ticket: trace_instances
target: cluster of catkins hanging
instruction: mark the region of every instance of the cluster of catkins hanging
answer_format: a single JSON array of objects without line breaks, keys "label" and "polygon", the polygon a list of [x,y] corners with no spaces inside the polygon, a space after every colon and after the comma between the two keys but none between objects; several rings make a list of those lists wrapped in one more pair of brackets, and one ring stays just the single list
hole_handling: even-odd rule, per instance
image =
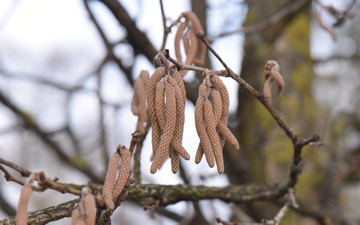
[{"label": "cluster of catkins hanging", "polygon": [[229,96],[226,87],[218,76],[212,73],[208,70],[205,71],[205,78],[202,84],[200,84],[198,97],[195,109],[195,120],[196,128],[200,141],[196,154],[195,161],[198,164],[201,160],[204,153],[207,162],[210,167],[214,167],[214,157],[216,162],[218,173],[224,173],[224,164],[222,151],[226,139],[236,150],[240,149],[239,143],[235,137],[227,127],[229,112]]},{"label": "cluster of catkins hanging", "polygon": [[167,60],[160,61],[167,66],[159,67],[150,78],[147,87],[147,95],[148,110],[152,125],[152,137],[153,161],[150,170],[151,173],[155,173],[162,165],[168,156],[170,156],[173,174],[177,172],[179,167],[179,156],[183,157],[184,159],[189,160],[190,156],[182,145],[183,131],[185,120],[185,110],[186,94],[184,85],[181,74],[175,69],[171,75],[168,69]]},{"label": "cluster of catkins hanging", "polygon": [[[114,200],[118,198],[123,190],[131,174],[131,160],[132,152],[123,145],[119,145],[115,153],[111,156],[109,161],[108,168],[103,189],[103,193],[104,201],[106,206],[109,211],[113,211],[115,208]],[[118,173],[118,165],[121,157],[121,165]]]}]

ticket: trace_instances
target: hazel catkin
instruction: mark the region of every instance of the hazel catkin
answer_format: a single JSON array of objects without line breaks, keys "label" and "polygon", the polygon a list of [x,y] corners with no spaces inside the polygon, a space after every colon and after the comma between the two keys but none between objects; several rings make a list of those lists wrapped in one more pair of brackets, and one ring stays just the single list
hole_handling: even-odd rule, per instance
[{"label": "hazel catkin", "polygon": [[112,198],[118,198],[125,186],[129,178],[131,170],[131,152],[124,146],[120,146],[118,147],[118,151],[120,154],[121,160],[121,164],[120,169],[117,180],[116,181],[112,196],[114,197]]},{"label": "hazel catkin", "polygon": [[103,191],[104,201],[108,209],[108,210],[113,211],[115,207],[113,200],[113,192],[115,184],[118,166],[120,156],[118,152],[115,152],[110,158],[109,162],[106,176],[103,188]]}]

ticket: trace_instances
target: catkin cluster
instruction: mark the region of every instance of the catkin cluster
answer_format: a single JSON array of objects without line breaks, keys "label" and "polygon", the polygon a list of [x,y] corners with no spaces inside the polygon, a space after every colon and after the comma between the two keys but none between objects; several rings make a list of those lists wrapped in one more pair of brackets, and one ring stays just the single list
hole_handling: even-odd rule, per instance
[{"label": "catkin cluster", "polygon": [[[113,211],[115,208],[114,200],[118,198],[125,186],[130,176],[131,172],[131,158],[132,152],[123,145],[119,145],[116,152],[111,156],[109,161],[108,168],[103,189],[103,193],[104,201],[109,211]],[[118,164],[121,157],[121,165],[118,173]]]},{"label": "catkin cluster", "polygon": [[143,135],[144,135],[146,131],[145,126],[149,123],[149,119],[146,106],[146,88],[149,78],[149,74],[146,70],[142,70],[139,76],[136,80],[134,84],[134,92],[131,104],[131,109],[133,113],[133,114],[138,116],[137,127],[137,131],[138,131]]},{"label": "catkin cluster", "polygon": [[237,151],[240,147],[238,141],[228,128],[227,126],[229,113],[229,96],[226,87],[218,76],[212,73],[208,70],[205,70],[206,76],[203,82],[199,87],[199,93],[195,108],[195,123],[197,132],[201,142],[199,143],[195,158],[195,163],[199,163],[201,160],[204,153],[206,160],[210,167],[214,167],[214,158],[217,166],[217,169],[220,174],[224,172],[224,164],[222,150],[226,139]]},{"label": "catkin cluster", "polygon": [[177,173],[179,166],[179,156],[181,156],[188,161],[191,157],[182,145],[183,132],[183,128],[185,120],[185,110],[186,94],[184,85],[181,74],[175,70],[171,76],[166,66],[168,62],[166,61],[161,61],[166,65],[163,67],[159,67],[150,78],[147,87],[147,96],[148,110],[152,125],[152,137],[153,161],[150,170],[151,173],[155,173],[162,165],[168,156],[170,156],[171,162],[172,172]]},{"label": "catkin cluster", "polygon": [[265,101],[268,106],[271,106],[271,87],[273,82],[275,81],[278,87],[278,91],[277,93],[279,97],[281,95],[284,88],[284,82],[283,78],[279,72],[280,68],[277,62],[273,60],[268,60],[265,66],[265,80],[263,90],[264,97]]},{"label": "catkin cluster", "polygon": [[72,215],[71,221],[71,225],[95,225],[96,217],[96,203],[93,195],[90,188],[88,187],[83,187],[82,189],[81,196],[81,200],[78,207],[77,208],[73,210]]},{"label": "catkin cluster", "polygon": [[[201,66],[205,64],[206,47],[196,36],[196,31],[203,31],[203,28],[198,18],[195,13],[190,11],[188,12],[183,12],[180,17],[185,18],[185,21],[180,24],[178,28],[177,32],[175,36],[175,54],[178,62],[187,64],[189,65],[193,63],[197,65]],[[184,62],[181,52],[181,43],[182,43],[185,51],[186,58]],[[183,75],[188,71],[184,70],[179,72]]]}]

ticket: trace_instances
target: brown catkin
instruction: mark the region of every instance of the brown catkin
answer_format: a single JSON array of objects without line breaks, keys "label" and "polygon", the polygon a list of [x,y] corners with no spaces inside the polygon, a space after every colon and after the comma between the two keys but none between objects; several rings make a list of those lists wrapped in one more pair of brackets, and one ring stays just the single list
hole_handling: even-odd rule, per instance
[{"label": "brown catkin", "polygon": [[146,104],[146,87],[143,82],[139,77],[135,82],[134,86],[134,90],[137,97],[139,106],[138,105],[139,111],[137,125],[137,129],[141,134],[145,134],[145,129],[144,124],[148,119]]},{"label": "brown catkin", "polygon": [[113,196],[112,195],[116,180],[117,171],[119,162],[120,156],[118,152],[115,152],[110,158],[109,162],[106,176],[103,188],[103,191],[104,201],[108,209],[108,210],[113,211],[115,207],[113,200]]},{"label": "brown catkin", "polygon": [[170,149],[169,154],[169,155],[171,159],[171,165],[172,171],[174,174],[177,173],[177,172],[179,168],[179,164],[180,160],[179,155],[174,149]]},{"label": "brown catkin", "polygon": [[177,31],[175,35],[175,42],[174,40],[175,48],[175,55],[178,62],[183,63],[181,53],[180,45],[182,34],[184,31],[187,25],[187,22],[185,21],[180,24]]},{"label": "brown catkin", "polygon": [[131,103],[131,110],[134,115],[139,115],[139,107],[138,107],[139,105],[138,98],[135,92],[136,91],[134,91]]},{"label": "brown catkin", "polygon": [[[221,121],[225,124],[227,125],[228,121],[229,113],[229,103],[230,105],[229,97],[226,86],[224,84],[220,78],[216,75],[215,74],[211,74],[210,77],[211,81],[215,86],[216,84],[217,89],[219,92],[221,98],[222,106],[222,110],[220,120]],[[221,146],[223,147],[225,143],[225,139],[220,133],[219,137]]]},{"label": "brown catkin", "polygon": [[216,125],[219,121],[221,117],[222,111],[222,104],[221,97],[219,92],[216,88],[212,87],[211,90],[210,96],[212,97],[213,109],[214,117],[214,121]]},{"label": "brown catkin", "polygon": [[199,144],[196,152],[195,159],[195,163],[198,164],[201,162],[202,157],[204,153],[204,152],[200,143]]},{"label": "brown catkin", "polygon": [[31,194],[33,190],[31,186],[31,182],[26,182],[21,191],[20,197],[18,205],[17,213],[16,218],[16,224],[19,225],[26,225],[28,224],[27,220],[28,216],[27,213],[27,209],[30,197]]},{"label": "brown catkin", "polygon": [[263,89],[263,93],[266,104],[270,106],[271,104],[271,88],[273,81],[275,81],[278,87],[278,96],[280,96],[281,95],[284,88],[284,82],[283,78],[279,72],[280,68],[277,62],[273,60],[268,60],[266,64],[265,65],[265,80]]},{"label": "brown catkin", "polygon": [[[157,119],[161,133],[164,131],[166,122],[165,105],[165,85],[166,85],[164,80],[163,80],[156,84],[155,99],[156,104],[155,105],[156,109],[156,113]],[[168,155],[165,157],[163,157],[163,159],[161,163],[162,166],[164,162],[165,162]],[[154,157],[156,153],[156,149],[154,155]]]},{"label": "brown catkin", "polygon": [[206,130],[210,140],[214,154],[216,163],[217,165],[217,169],[220,174],[224,172],[224,164],[222,151],[222,147],[220,144],[220,140],[218,134],[216,130],[216,125],[214,122],[214,116],[211,102],[207,99],[206,99],[204,103],[204,116],[206,124]]},{"label": "brown catkin", "polygon": [[87,222],[85,221],[84,218],[79,218],[81,219],[77,220],[75,224],[78,225],[89,225],[85,223]]},{"label": "brown catkin", "polygon": [[[208,164],[211,168],[214,166],[214,157],[210,140],[205,127],[204,114],[204,104],[206,96],[207,88],[206,84],[202,83],[199,87],[199,95],[196,103],[195,110],[195,123],[197,132],[200,139],[200,141],[201,147],[205,154],[206,159]],[[199,159],[195,159],[196,161]]]},{"label": "brown catkin", "polygon": [[272,82],[272,78],[269,78],[265,80],[263,88],[263,93],[266,104],[270,106],[271,104],[271,90]]},{"label": "brown catkin", "polygon": [[85,221],[87,225],[95,225],[96,215],[95,213],[96,209],[96,205],[94,197],[92,193],[90,192],[86,194],[83,200],[84,201],[85,211]]},{"label": "brown catkin", "polygon": [[[213,106],[214,117],[214,121],[216,125],[220,122],[220,120],[222,112],[222,103],[220,94],[216,87],[213,86],[211,89],[211,94]],[[221,148],[223,148],[225,143],[225,139],[223,135],[220,133],[218,133],[218,135],[220,142]]]},{"label": "brown catkin", "polygon": [[150,171],[153,175],[156,171],[161,165],[162,160],[165,154],[168,150],[172,139],[176,124],[176,106],[175,91],[173,87],[167,84],[166,89],[166,124],[163,132],[158,149],[156,151],[150,170]]},{"label": "brown catkin", "polygon": [[153,154],[154,154],[159,145],[160,139],[160,128],[156,117],[155,100],[155,91],[156,85],[161,79],[165,74],[165,70],[163,67],[159,67],[153,74],[149,79],[148,85],[147,88],[147,98],[148,110],[152,125],[152,142]]},{"label": "brown catkin", "polygon": [[121,160],[121,164],[119,173],[113,192],[113,198],[118,198],[122,191],[129,178],[129,175],[131,171],[131,152],[124,146],[120,146],[120,148],[118,148],[120,152]]},{"label": "brown catkin", "polygon": [[165,127],[166,122],[165,107],[165,85],[166,85],[164,80],[163,80],[156,84],[155,99],[156,104],[155,105],[156,113],[156,117],[161,131],[163,131]]},{"label": "brown catkin", "polygon": [[71,220],[71,225],[76,225],[77,221],[81,218],[81,213],[79,207],[78,207],[74,209],[72,213]]},{"label": "brown catkin", "polygon": [[142,80],[145,87],[146,87],[149,80],[149,76],[150,78],[148,71],[144,70],[141,71],[139,76],[141,80]]},{"label": "brown catkin", "polygon": [[217,126],[219,133],[221,133],[226,140],[237,150],[241,149],[240,148],[240,146],[236,138],[225,124],[221,121],[220,120]]},{"label": "brown catkin", "polygon": [[187,57],[185,61],[185,64],[189,64],[189,65],[193,63],[193,61],[195,58],[197,52],[198,46],[197,38],[194,32],[195,31],[190,30],[190,39],[191,43],[190,48],[187,54]]},{"label": "brown catkin", "polygon": [[[196,32],[200,30],[203,31],[203,28],[197,16],[194,12],[188,11],[181,14],[186,18],[186,19],[191,21],[192,25],[191,25],[193,33],[196,34]],[[197,39],[197,46],[198,50],[195,60],[194,58],[194,62],[198,65],[201,66],[205,64],[206,48],[205,44],[199,39]]]},{"label": "brown catkin", "polygon": [[210,77],[211,82],[216,86],[220,94],[222,103],[222,111],[220,120],[224,122],[226,124],[228,123],[229,111],[229,103],[230,105],[229,97],[226,86],[224,84],[218,76],[214,74],[211,74]]},{"label": "brown catkin", "polygon": [[178,72],[180,71],[175,70],[173,74],[173,76],[179,86],[181,92],[184,100],[185,100],[184,105],[186,102],[186,91],[184,82],[180,73]]}]

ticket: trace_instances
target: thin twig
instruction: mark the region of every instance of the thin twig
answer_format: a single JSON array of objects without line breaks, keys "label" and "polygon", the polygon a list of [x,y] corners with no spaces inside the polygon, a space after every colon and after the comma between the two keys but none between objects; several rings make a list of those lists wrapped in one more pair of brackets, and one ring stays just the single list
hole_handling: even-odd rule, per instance
[{"label": "thin twig", "polygon": [[31,173],[32,172],[15,164],[11,162],[4,159],[0,158],[0,163],[5,165],[17,171],[24,177],[26,177],[30,176]]},{"label": "thin twig", "polygon": [[170,30],[167,26],[166,28],[166,19],[163,5],[163,1],[161,0],[159,0],[160,4],[161,12],[162,16],[163,28],[164,30],[163,35],[163,39],[162,44],[160,50],[160,51],[164,50],[168,34],[169,34]]}]

